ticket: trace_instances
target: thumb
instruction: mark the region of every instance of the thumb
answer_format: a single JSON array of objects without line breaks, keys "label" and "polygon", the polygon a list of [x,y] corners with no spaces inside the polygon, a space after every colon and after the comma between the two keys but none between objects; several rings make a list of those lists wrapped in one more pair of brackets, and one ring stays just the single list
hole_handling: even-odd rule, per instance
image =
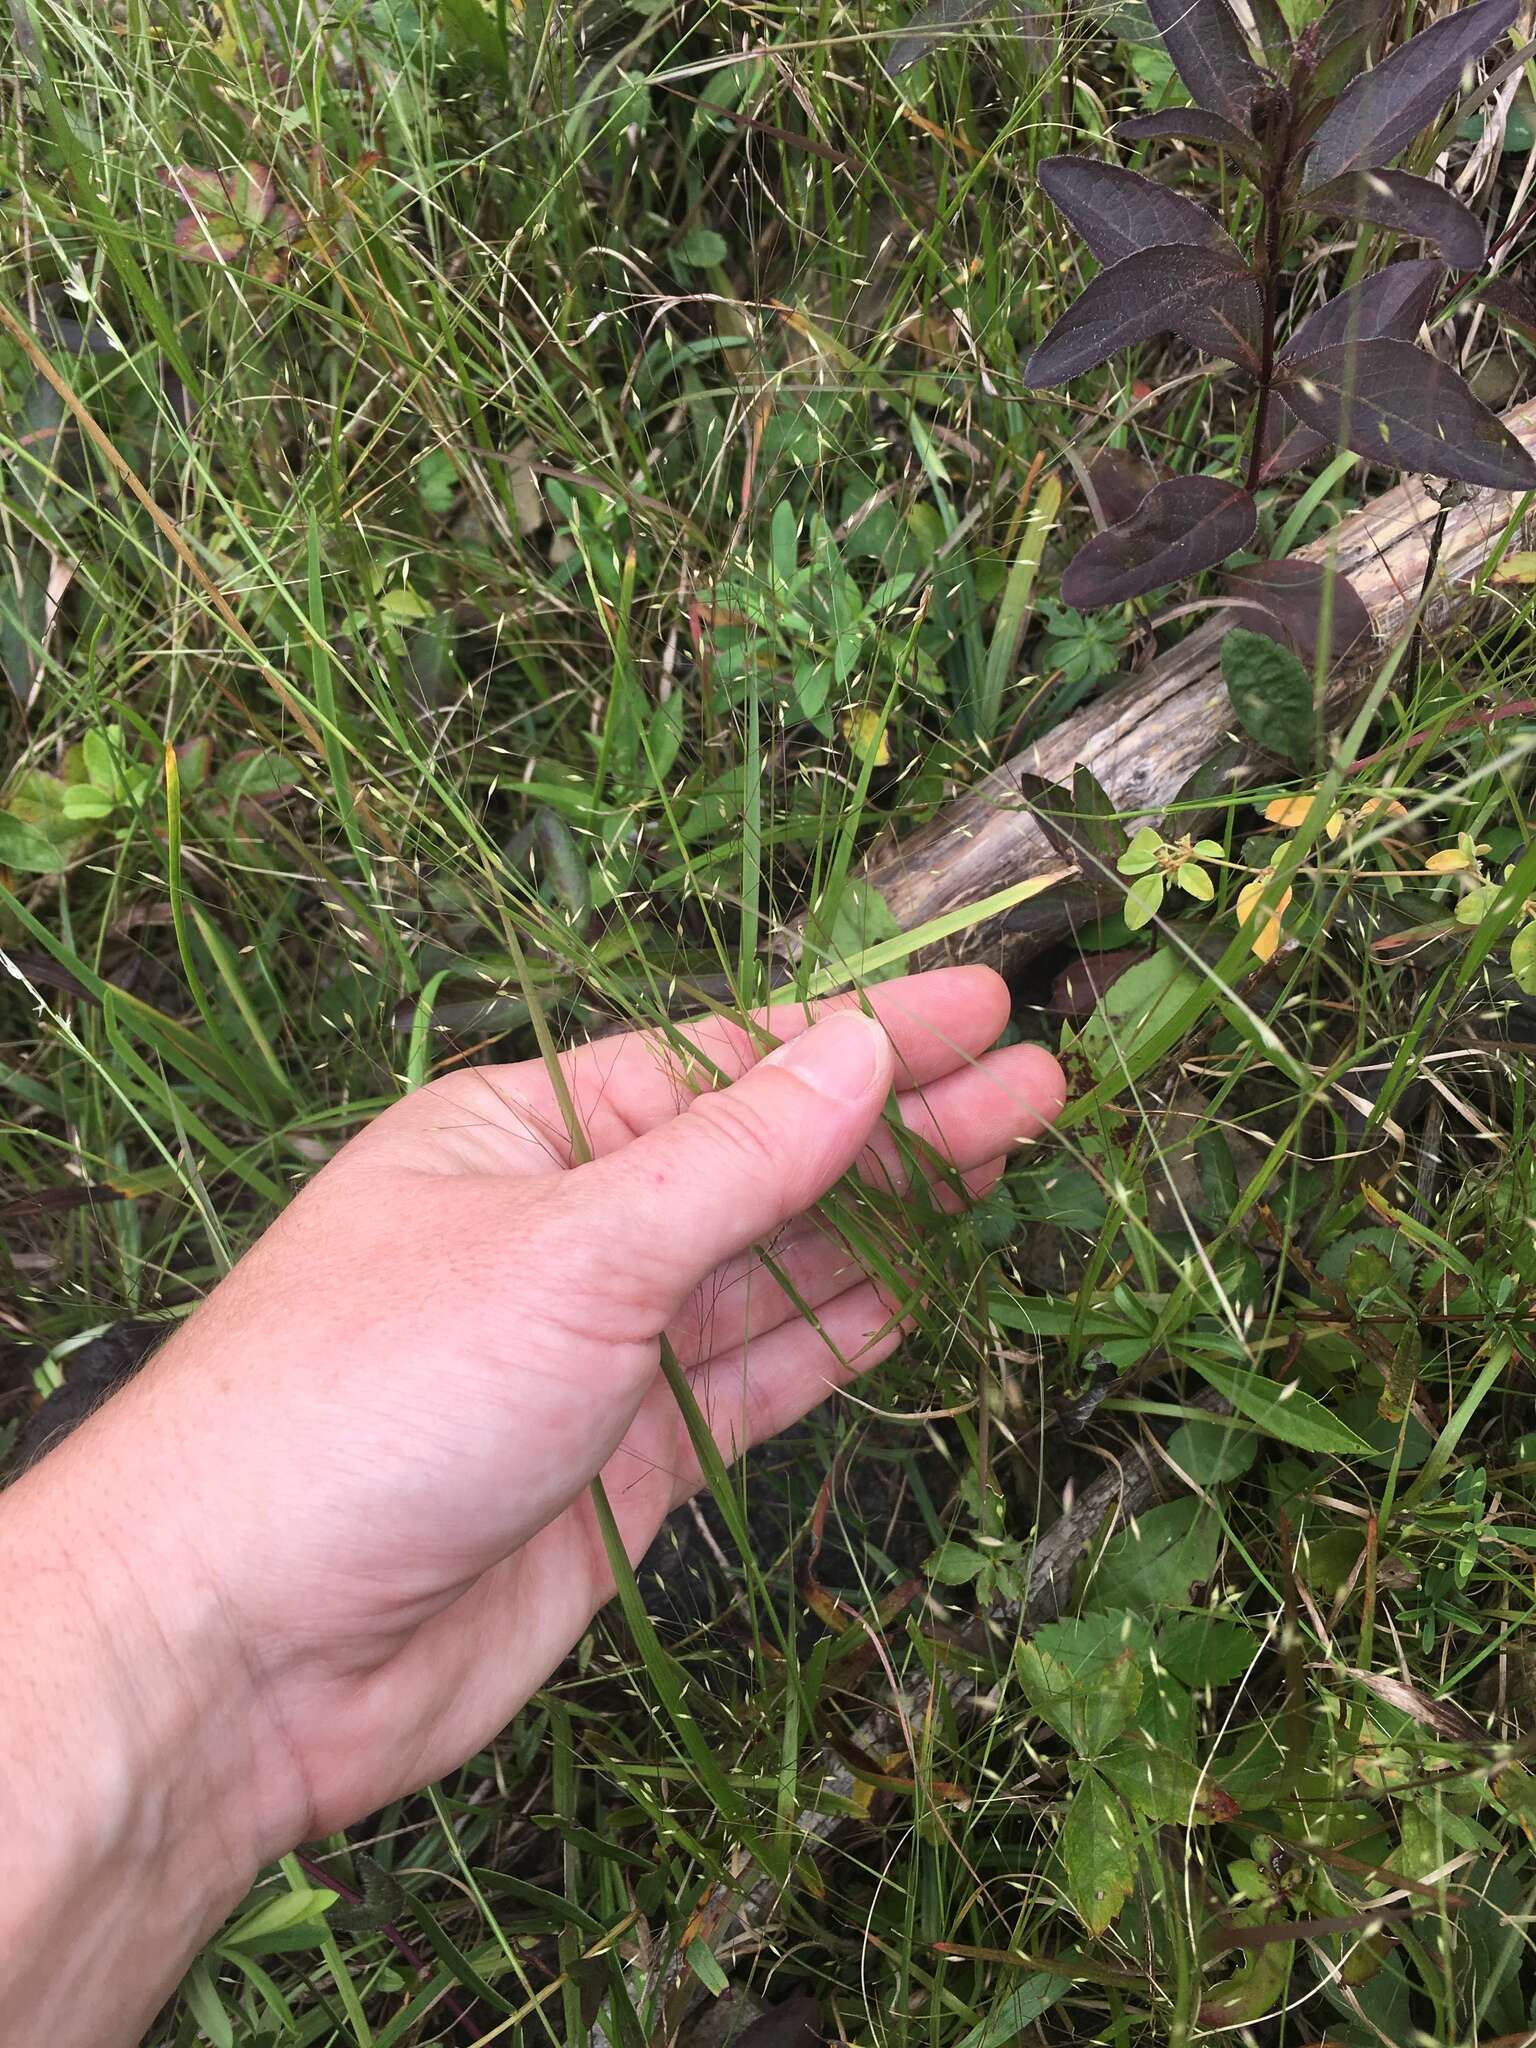
[{"label": "thumb", "polygon": [[664,1320],[719,1264],[773,1233],[816,1202],[852,1164],[869,1139],[894,1081],[894,1053],[883,1027],[857,1010],[840,1010],[774,1050],[731,1086],[692,1098],[680,1115],[580,1172],[591,1226],[622,1260],[625,1252],[644,1264],[650,1299]]}]

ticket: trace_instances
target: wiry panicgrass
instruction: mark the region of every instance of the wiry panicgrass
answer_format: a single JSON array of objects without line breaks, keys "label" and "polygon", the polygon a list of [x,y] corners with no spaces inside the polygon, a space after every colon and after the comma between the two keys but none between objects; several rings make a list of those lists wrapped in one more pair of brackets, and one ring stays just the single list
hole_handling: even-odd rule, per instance
[{"label": "wiry panicgrass", "polygon": [[[70,1383],[80,1340],[123,1317],[182,1313],[308,1173],[382,1101],[462,1059],[532,1054],[537,1016],[559,1037],[762,999],[785,922],[810,912],[801,985],[890,936],[854,883],[857,856],[1148,652],[1147,620],[1126,614],[1092,646],[1052,607],[1060,559],[1030,517],[1088,430],[1184,467],[1230,456],[1243,422],[1232,394],[1171,354],[1042,401],[1017,370],[1077,281],[1032,192],[1041,156],[1088,147],[1156,78],[1131,25],[1061,12],[1028,35],[999,15],[893,81],[881,66],[905,15],[830,5],[500,11],[471,1],[88,11],[41,3],[15,17],[3,303],[55,376],[6,329],[5,802],[93,735],[112,761],[110,809],[56,875],[9,870],[0,906],[4,1326],[17,1338],[16,1393]],[[874,1271],[917,1295],[918,1334],[898,1362],[684,1515],[537,1704],[450,1782],[292,1860],[201,1965],[162,2040],[389,2044],[542,2038],[640,2048],[732,1985],[737,2015],[809,1990],[839,2037],[966,2048],[1042,2043],[1522,2041],[1531,2018],[1531,1502],[1531,1110],[1509,946],[1536,886],[1530,827],[1530,604],[1507,584],[1466,631],[1396,664],[1327,779],[1331,807],[1398,797],[1409,818],[1276,834],[1246,797],[1202,813],[1225,849],[1218,904],[1167,927],[1168,989],[1072,1022],[1078,1104],[979,1213],[848,1193],[836,1214]],[[178,175],[241,163],[271,171],[270,207],[221,266],[187,260]],[[1038,1532],[1077,1504],[1080,1547],[1063,1566],[1066,1621],[1018,1656]],[[1340,515],[1362,483],[1348,459],[1263,509],[1262,547],[1280,553]],[[1231,918],[1238,882],[1275,860],[1295,887],[1285,950],[1260,973]],[[1475,930],[1421,858],[1461,832],[1511,892]],[[1128,942],[1112,919],[1021,984],[1017,1029],[1060,1039],[1053,975]],[[1138,1527],[1115,1534],[1095,1481],[1153,1471]],[[1319,246],[1303,289],[1341,282],[1360,255]],[[323,1921],[303,1905],[309,1883],[343,1890]],[[1477,339],[1483,370],[1529,362]]]}]

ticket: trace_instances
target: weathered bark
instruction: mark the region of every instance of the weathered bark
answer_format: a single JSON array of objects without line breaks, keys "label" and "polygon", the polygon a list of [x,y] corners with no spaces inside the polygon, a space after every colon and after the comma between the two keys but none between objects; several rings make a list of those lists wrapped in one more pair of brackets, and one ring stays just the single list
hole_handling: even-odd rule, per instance
[{"label": "weathered bark", "polygon": [[[1062,874],[1061,883],[1000,919],[973,928],[913,964],[933,965],[943,958],[982,958],[1007,971],[1068,932],[1084,911],[1085,893],[1019,799],[1018,775],[1025,770],[1053,783],[1069,784],[1076,765],[1086,765],[1119,807],[1134,815],[1156,815],[1201,768],[1220,761],[1236,782],[1276,773],[1278,765],[1234,731],[1219,660],[1228,620],[1219,611],[1143,672],[1130,677],[989,775],[910,836],[876,849],[863,869],[903,929],[912,930],[928,920],[1036,875]],[[1330,681],[1324,712],[1335,729],[1355,706],[1379,659],[1419,604],[1438,507],[1418,482],[1410,480],[1349,517],[1325,539],[1299,551],[1306,559],[1332,563],[1352,581],[1372,619],[1374,646],[1363,643]],[[1448,513],[1425,625],[1431,633],[1459,607],[1520,501],[1508,494],[1480,490]],[[1536,400],[1505,414],[1505,425],[1536,451]]]}]

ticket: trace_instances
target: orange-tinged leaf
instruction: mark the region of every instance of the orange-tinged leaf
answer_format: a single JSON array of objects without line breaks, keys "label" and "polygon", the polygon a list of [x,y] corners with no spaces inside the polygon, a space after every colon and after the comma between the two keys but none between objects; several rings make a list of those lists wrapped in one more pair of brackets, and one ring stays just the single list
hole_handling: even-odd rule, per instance
[{"label": "orange-tinged leaf", "polygon": [[[1273,958],[1281,939],[1283,913],[1292,900],[1292,890],[1287,888],[1275,904],[1271,906],[1263,922],[1250,938],[1251,949],[1261,961],[1267,962]],[[1258,913],[1270,876],[1266,873],[1244,887],[1239,893],[1236,906],[1238,922],[1243,926],[1250,925]]]},{"label": "orange-tinged leaf", "polygon": [[202,220],[189,215],[177,222],[173,232],[173,240],[180,253],[190,261],[221,263],[233,261],[244,251],[248,240],[246,232],[224,217]]},{"label": "orange-tinged leaf", "polygon": [[155,174],[158,180],[188,205],[206,212],[227,210],[228,195],[224,175],[216,170],[188,165],[158,167]]},{"label": "orange-tinged leaf", "polygon": [[237,167],[225,176],[226,207],[232,217],[253,227],[264,223],[277,203],[277,189],[271,169],[255,163],[248,163]]},{"label": "orange-tinged leaf", "polygon": [[1299,796],[1276,799],[1266,806],[1263,814],[1266,821],[1283,829],[1298,829],[1305,824],[1316,800],[1315,792]]}]

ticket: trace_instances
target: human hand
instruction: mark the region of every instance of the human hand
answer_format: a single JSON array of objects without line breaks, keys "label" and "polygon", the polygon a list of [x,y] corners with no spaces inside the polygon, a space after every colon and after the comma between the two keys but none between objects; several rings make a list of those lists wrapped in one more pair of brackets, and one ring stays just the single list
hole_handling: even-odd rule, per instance
[{"label": "human hand", "polygon": [[601,1040],[561,1060],[580,1138],[574,1146],[557,1087],[541,1062],[456,1071],[398,1103],[347,1145],[303,1192],[137,1380],[15,1489],[6,1507],[61,1516],[120,1643],[140,1638],[170,1660],[178,1730],[198,1728],[201,1700],[221,1753],[186,1763],[216,1803],[224,1849],[248,1870],[446,1772],[493,1737],[578,1638],[613,1586],[588,1487],[599,1473],[631,1561],[701,1478],[684,1422],[658,1365],[665,1334],[726,1457],[785,1427],[901,1341],[892,1306],[812,1208],[849,1167],[880,1178],[903,1170],[880,1114],[894,1083],[902,1123],[953,1165],[973,1195],[994,1182],[1008,1146],[1037,1132],[1062,1103],[1060,1069],[1037,1047],[988,1051],[1007,1018],[1007,989],[989,970],[953,968],[873,990],[874,1022],[849,998],[821,1006],[817,1025],[789,1004],[763,1018],[783,1048],[765,1060],[742,1025],[712,1020],[689,1028],[692,1067],[656,1033]]}]

